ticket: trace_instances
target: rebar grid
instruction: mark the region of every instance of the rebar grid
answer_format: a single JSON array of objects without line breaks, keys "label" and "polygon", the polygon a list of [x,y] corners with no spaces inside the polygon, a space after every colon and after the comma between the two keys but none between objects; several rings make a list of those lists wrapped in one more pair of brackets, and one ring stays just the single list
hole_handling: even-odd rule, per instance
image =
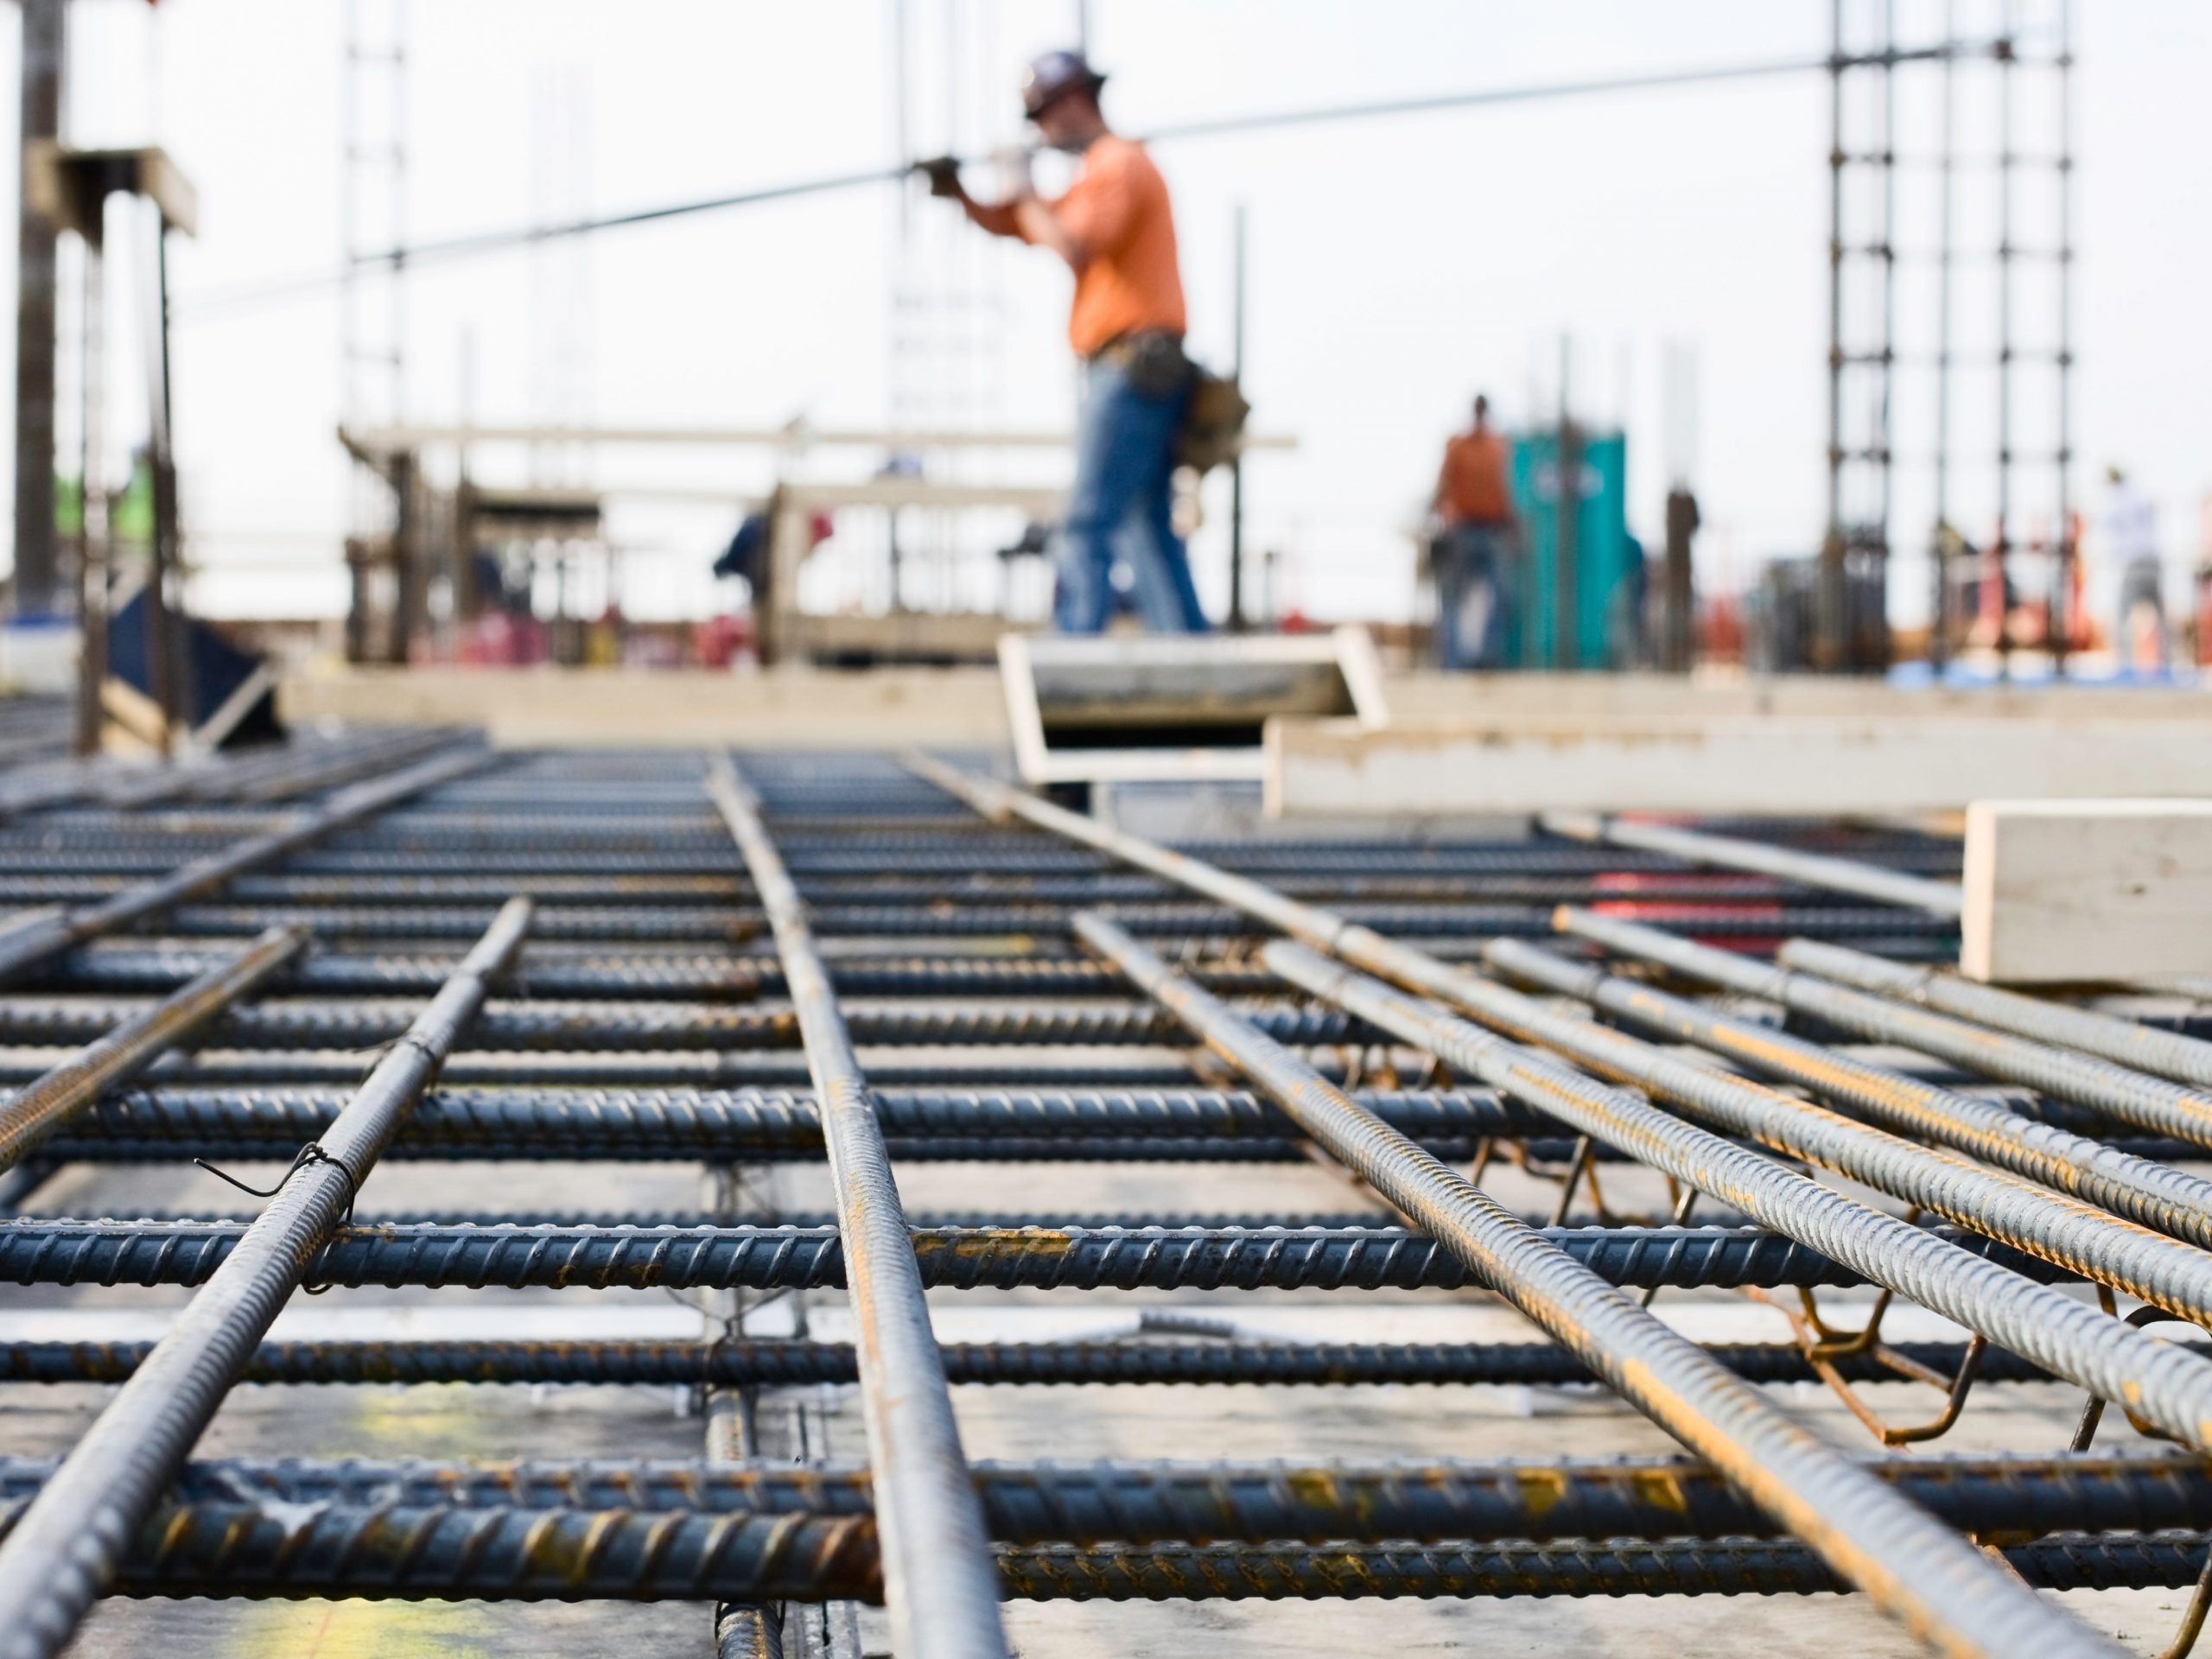
[{"label": "rebar grid", "polygon": [[[809,1606],[891,1599],[899,1653],[1001,1652],[990,1599],[1732,1594],[1866,1587],[1938,1652],[2111,1653],[2109,1643],[2021,1586],[2187,1586],[2204,1568],[2212,1491],[2195,1459],[2151,1446],[2069,1454],[2063,1433],[2012,1458],[1859,1460],[1808,1446],[1785,1385],[1936,1382],[1969,1416],[1993,1400],[2048,1400],[2071,1375],[2147,1431],[2206,1440],[2196,1356],[2088,1302],[2084,1278],[2198,1313],[2203,1154],[2169,1043],[2145,1042],[2169,1075],[2120,1084],[2123,1029],[2013,1007],[1977,1011],[2083,1063],[1988,1076],[1900,1071],[1809,1029],[1757,1056],[1757,1011],[1669,998],[1516,942],[1552,938],[1559,904],[1646,930],[1785,954],[1904,1002],[1951,948],[1940,848],[1807,824],[1776,830],[1754,875],[1700,868],[1694,844],[1252,838],[1160,849],[960,772],[915,777],[874,756],[690,754],[435,754],[447,735],[212,772],[190,789],[22,810],[0,830],[0,902],[87,906],[56,922],[27,912],[0,948],[20,976],[0,1001],[0,1122],[29,1122],[0,1234],[0,1283],[213,1296],[251,1245],[250,1202],[198,1174],[175,1212],[100,1203],[104,1185],[207,1159],[330,1211],[287,1270],[350,1322],[356,1287],[447,1298],[608,1288],[715,1300],[705,1338],[431,1336],[304,1340],[268,1329],[277,1303],[226,1331],[209,1402],[236,1380],[308,1390],[377,1382],[683,1387],[715,1400],[704,1459],[423,1465],[400,1429],[382,1460],[183,1459],[201,1408],[137,1447],[127,1499],[73,1531],[42,1523],[72,1461],[0,1459],[0,1652],[54,1653],[93,1588],[143,1595],[698,1600],[709,1651],[859,1654]],[[962,1465],[950,1408],[981,1389],[1139,1388],[1281,1389],[1317,1426],[1313,1462],[1239,1460],[1232,1431],[1173,1462],[1087,1461],[1076,1394],[1065,1458]],[[1376,1383],[1625,1394],[1704,1454],[1622,1462],[1424,1458],[1421,1395],[1404,1404],[1406,1464],[1344,1463],[1327,1445],[1337,1390]],[[1238,1199],[1237,1183],[1333,1149],[1311,1103],[1325,1096],[1469,1191],[1509,1179],[1528,1216],[1482,1212],[1587,1283],[1592,1308],[1660,1299],[1638,1325],[1726,1409],[1631,1370],[1651,1356],[1595,1341],[1415,1204],[1390,1155],[1326,1205]],[[775,1212],[556,1204],[525,1183],[442,1212],[406,1189],[435,1166],[594,1173],[702,1162],[766,1179],[823,1167],[826,1152],[874,1196]],[[365,1073],[461,966],[460,948],[512,896],[538,900],[529,944],[496,963],[385,1134],[382,1180],[353,1213],[368,1161],[320,1158]],[[1461,1007],[1505,1035],[1285,979],[1278,932],[1433,996],[1491,957],[1588,1004],[1567,1012],[1489,986]],[[157,1383],[162,1349],[139,1339],[12,1339],[0,1319],[0,1387]],[[1557,1340],[1341,1341],[1327,1322],[1374,1301],[1492,1308],[1502,1288]],[[1039,1183],[1144,1165],[1211,1174],[1204,1199],[1097,1213]],[[906,1291],[861,1290],[861,1313],[904,1320],[897,1343],[807,1333],[807,1312],[837,1308],[855,1239]],[[1738,1291],[1789,1298],[1755,1341],[1684,1341],[1666,1322]],[[1017,1339],[950,1340],[944,1321],[971,1306],[1026,1330],[1042,1299],[1135,1296]],[[1810,1090],[1839,1117],[1605,1031],[1611,1016]],[[874,1390],[865,1466],[796,1425],[831,1390]],[[1834,1167],[1930,1211],[1885,1219],[1819,1185]],[[912,1163],[958,1199],[906,1216],[893,1176]],[[1829,1323],[1852,1285],[1891,1286],[1857,1334]],[[895,1414],[933,1397],[937,1439],[915,1463]],[[1927,1308],[1965,1322],[1971,1341],[1905,1330]],[[1478,1050],[1541,1048],[1493,1076]],[[1653,1088],[1637,1119],[1615,1081]],[[1203,1002],[1213,1050],[1185,1029]]]}]

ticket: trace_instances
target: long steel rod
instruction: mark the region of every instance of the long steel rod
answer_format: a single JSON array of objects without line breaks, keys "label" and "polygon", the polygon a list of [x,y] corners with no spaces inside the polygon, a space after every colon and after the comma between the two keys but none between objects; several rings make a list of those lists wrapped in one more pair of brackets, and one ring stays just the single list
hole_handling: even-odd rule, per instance
[{"label": "long steel rod", "polygon": [[[1571,1386],[1599,1381],[1574,1355],[1551,1341],[1407,1344],[1185,1341],[1145,1340],[944,1344],[941,1351],[950,1382],[999,1386],[1155,1383],[1340,1386],[1364,1383]],[[805,1340],[751,1339],[721,1343],[703,1356],[696,1343],[669,1341],[382,1341],[264,1343],[253,1353],[241,1380],[292,1384],[397,1383],[715,1385],[768,1388],[856,1382],[857,1363],[850,1344]],[[0,1343],[0,1382],[40,1383],[124,1382],[146,1357],[150,1343]],[[1715,1361],[1751,1382],[1818,1382],[1818,1374],[1795,1344],[1707,1344]],[[1891,1343],[1891,1351],[1936,1373],[1956,1374],[1967,1351],[1959,1343]],[[1976,1374],[1982,1383],[2047,1380],[2048,1374],[2001,1349],[1984,1349]],[[1849,1381],[1894,1378],[1872,1355],[1845,1356],[1829,1363]]]},{"label": "long steel rod", "polygon": [[174,994],[124,1020],[34,1083],[0,1103],[0,1170],[11,1169],[105,1093],[130,1082],[162,1052],[188,1037],[296,959],[307,945],[309,935],[300,928],[270,930],[226,961],[213,965]]},{"label": "long steel rod", "polygon": [[757,802],[726,755],[716,755],[707,784],[709,798],[731,831],[770,920],[812,1076],[840,1220],[861,1367],[861,1391],[883,1547],[885,1586],[899,1652],[920,1659],[1007,1659],[987,1533],[964,1456],[882,1131],[800,897],[762,820]]},{"label": "long steel rod", "polygon": [[134,1535],[302,1278],[304,1265],[338,1226],[360,1184],[484,998],[486,980],[511,962],[530,924],[530,901],[513,899],[399,1046],[377,1065],[340,1121],[299,1159],[283,1186],[232,1253],[84,1435],[0,1547],[0,1655],[8,1659],[49,1659],[67,1643],[92,1602],[111,1580]]},{"label": "long steel rod", "polygon": [[1923,1640],[1949,1654],[2113,1651],[2110,1644],[2044,1604],[1920,1508],[1901,1499],[1638,1306],[1558,1252],[1472,1185],[1383,1125],[1111,923],[1090,915],[1077,918],[1077,933],[1287,1111],[1321,1147],[1376,1188],[1538,1325],[1589,1363],[1620,1395],[1721,1471],[1726,1479]]},{"label": "long steel rod", "polygon": [[1966,1068],[2093,1108],[2119,1120],[2201,1145],[2212,1145],[2212,1095],[2083,1054],[2012,1035],[1779,967],[1731,957],[1718,964],[1706,949],[1662,931],[1567,906],[1556,917],[1559,928],[1624,955],[1650,961],[1767,1001],[1877,1041],[1899,1044]]},{"label": "long steel rod", "polygon": [[[1477,1281],[1459,1259],[1425,1235],[1381,1224],[1368,1229],[913,1228],[907,1241],[922,1285],[944,1288],[1456,1288]],[[312,1255],[307,1272],[313,1281],[334,1286],[813,1288],[844,1285],[848,1273],[836,1229],[779,1226],[707,1228],[378,1225],[341,1230]],[[1635,1287],[1859,1284],[1863,1278],[1818,1250],[1758,1227],[1565,1227],[1541,1229],[1540,1236],[1608,1282]],[[16,1221],[0,1223],[0,1282],[23,1284],[203,1284],[240,1248],[248,1229],[235,1222]],[[1929,1229],[1934,1235],[2039,1280],[2072,1280],[2079,1275],[1960,1229]]]},{"label": "long steel rod", "polygon": [[[2200,1447],[2212,1445],[2212,1363],[2112,1319],[2094,1306],[1948,1247],[1920,1230],[1646,1103],[1641,1096],[1592,1084],[1586,1076],[1300,946],[1276,941],[1263,952],[1269,967],[1311,992],[1348,1007],[1463,1068],[1728,1204],[1755,1221],[1821,1249],[1859,1272],[2107,1398],[2125,1397],[2163,1428]],[[1671,1056],[1591,1021],[1559,1014],[1511,990],[1443,969],[1422,988],[1511,1033],[1787,1154],[1820,1163],[2195,1318],[2212,1318],[2212,1255],[2069,1199]]]},{"label": "long steel rod", "polygon": [[1803,852],[1768,843],[1595,813],[1551,812],[1540,815],[1537,822],[1547,832],[1575,839],[1671,855],[1694,863],[1768,874],[1815,887],[1925,911],[1940,918],[1956,918],[1963,913],[1963,891],[1957,884],[1911,876],[1855,861]]},{"label": "long steel rod", "polygon": [[[979,1462],[973,1470],[992,1539],[1003,1544],[1428,1541],[1580,1538],[1706,1538],[1774,1535],[1774,1520],[1694,1459],[1646,1457],[1491,1460]],[[797,1465],[739,1458],[684,1461],[606,1457],[497,1462],[234,1458],[187,1464],[175,1487],[181,1501],[429,1509],[452,1503],[474,1508],[831,1517],[874,1514],[868,1469],[834,1462]],[[2050,1534],[2212,1528],[2212,1476],[2195,1457],[2131,1455],[1890,1457],[1865,1464],[1866,1471],[1955,1527],[2021,1541]],[[0,1458],[0,1503],[35,1494],[54,1473],[52,1459]]]},{"label": "long steel rod", "polygon": [[422,762],[381,779],[342,791],[321,806],[296,816],[285,828],[245,839],[178,868],[168,874],[128,887],[97,905],[68,912],[0,938],[0,985],[10,982],[60,951],[145,919],[218,891],[234,876],[262,867],[406,798],[484,766],[491,758],[486,751],[467,751]]},{"label": "long steel rod", "polygon": [[[118,1587],[135,1596],[536,1600],[879,1600],[875,1527],[868,1517],[765,1516],[469,1508],[351,1508],[209,1503],[174,1507],[131,1541]],[[1032,1600],[1183,1601],[1200,1599],[1813,1594],[1852,1588],[1813,1552],[1789,1541],[1740,1539],[1414,1544],[1005,1545],[995,1551],[995,1573],[1007,1597]],[[2164,1531],[2146,1534],[2058,1534],[1994,1552],[2022,1596],[2049,1590],[2185,1588],[2204,1568],[2205,1534]],[[2039,1658],[2065,1648],[2027,1649]]]},{"label": "long steel rod", "polygon": [[1834,945],[1810,940],[1791,940],[1777,955],[1781,965],[2019,1036],[2083,1051],[2123,1066],[2202,1088],[2212,1088],[2212,1042],[2087,1009],[1977,983],[1952,972],[1929,967],[1906,967]]},{"label": "long steel rod", "polygon": [[2212,1180],[2033,1119],[1992,1101],[1955,1091],[1748,1020],[1514,941],[1500,941],[1485,949],[1485,963],[1512,977],[1573,995],[1643,1031],[1704,1047],[1761,1075],[1791,1083],[1841,1103],[1897,1134],[1931,1140],[2202,1247],[2212,1248]]}]

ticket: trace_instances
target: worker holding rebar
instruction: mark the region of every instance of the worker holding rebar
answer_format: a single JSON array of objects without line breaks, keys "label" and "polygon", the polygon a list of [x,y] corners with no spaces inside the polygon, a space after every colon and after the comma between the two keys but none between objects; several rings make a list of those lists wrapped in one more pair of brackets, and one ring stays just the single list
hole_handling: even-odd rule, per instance
[{"label": "worker holding rebar", "polygon": [[1014,172],[1006,200],[984,204],[971,197],[951,159],[923,163],[934,194],[955,200],[982,229],[1050,250],[1065,262],[1076,276],[1068,338],[1084,366],[1077,430],[1075,474],[1056,551],[1055,626],[1066,633],[1097,633],[1111,620],[1117,557],[1131,576],[1130,597],[1145,626],[1158,632],[1204,632],[1208,626],[1194,591],[1185,549],[1171,520],[1175,442],[1195,377],[1183,348],[1185,313],[1169,194],[1162,177],[1141,145],[1111,131],[1098,100],[1104,80],[1079,52],[1053,51],[1030,65],[1023,87],[1024,112],[1047,145],[1081,156],[1081,171],[1065,194],[1046,200],[1030,185],[1025,159]]},{"label": "worker holding rebar", "polygon": [[1431,542],[1431,563],[1437,595],[1436,651],[1439,665],[1446,670],[1487,670],[1501,666],[1509,617],[1516,598],[1519,527],[1509,480],[1510,447],[1491,423],[1487,396],[1476,396],[1472,426],[1447,441],[1432,502],[1437,530]]}]

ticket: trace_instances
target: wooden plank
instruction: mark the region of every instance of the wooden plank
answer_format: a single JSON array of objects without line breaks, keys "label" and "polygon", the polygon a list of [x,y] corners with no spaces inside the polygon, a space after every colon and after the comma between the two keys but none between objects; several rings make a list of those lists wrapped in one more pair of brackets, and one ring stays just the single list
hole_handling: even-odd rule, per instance
[{"label": "wooden plank", "polygon": [[1951,811],[1976,798],[2212,795],[2212,728],[2196,721],[2007,718],[1980,721],[1745,716],[1613,719],[1525,715],[1505,721],[1365,731],[1351,722],[1282,720],[1268,723],[1264,775],[1270,815],[1441,816],[1575,810],[1720,814],[1893,814]]},{"label": "wooden plank", "polygon": [[287,721],[340,721],[349,724],[460,724],[480,728],[500,747],[543,745],[864,748],[996,747],[1006,742],[1007,730],[997,671],[986,667],[840,673],[796,667],[752,671],[532,668],[335,668],[293,673],[279,685],[279,712]]},{"label": "wooden plank", "polygon": [[2212,971],[2212,801],[2171,798],[2091,801],[2001,800],[1976,802],[1967,810],[1961,967],[1967,976],[1986,982],[2018,983],[2126,981],[2150,975]]}]

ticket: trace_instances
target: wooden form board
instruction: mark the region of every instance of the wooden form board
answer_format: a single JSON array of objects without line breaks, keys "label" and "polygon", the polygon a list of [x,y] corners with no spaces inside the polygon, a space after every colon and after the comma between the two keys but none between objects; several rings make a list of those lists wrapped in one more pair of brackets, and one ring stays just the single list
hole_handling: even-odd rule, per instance
[{"label": "wooden form board", "polygon": [[1624,721],[1522,715],[1509,721],[1418,728],[1365,729],[1348,721],[1279,720],[1268,723],[1262,774],[1270,816],[1445,816],[1572,810],[1728,814],[1904,814],[1954,810],[1977,798],[2212,795],[2212,721],[2103,719],[1891,720],[1787,716],[1669,717]]},{"label": "wooden form board", "polygon": [[999,747],[1007,740],[998,672],[988,668],[835,672],[794,667],[751,671],[571,669],[546,665],[521,668],[336,668],[294,673],[279,686],[279,711],[288,721],[335,720],[349,724],[461,724],[480,728],[500,747],[551,745],[858,748]]},{"label": "wooden form board", "polygon": [[1967,814],[1961,969],[1968,977],[1989,982],[2047,983],[2132,980],[2152,975],[2212,971],[2212,801],[2171,798],[2092,801],[2000,800],[1975,802]]}]

